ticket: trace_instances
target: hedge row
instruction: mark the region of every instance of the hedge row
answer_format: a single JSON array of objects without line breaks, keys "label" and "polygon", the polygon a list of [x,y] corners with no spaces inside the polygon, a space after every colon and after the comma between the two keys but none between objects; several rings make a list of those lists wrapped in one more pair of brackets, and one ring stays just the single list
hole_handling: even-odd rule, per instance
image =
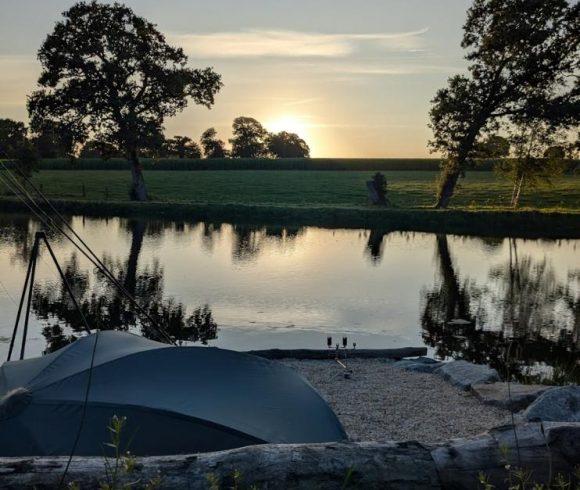
[{"label": "hedge row", "polygon": [[[159,159],[142,159],[142,165],[145,170],[159,170],[166,171],[171,170],[194,171],[217,170],[301,170],[324,171],[439,171],[441,159],[418,158],[352,159],[341,158],[281,159],[196,159],[161,158]],[[72,161],[66,158],[44,159],[40,165],[40,169],[51,170],[124,170],[128,168],[127,160],[120,158],[105,160],[96,158],[92,159],[77,159]],[[479,160],[471,170],[488,171],[493,170],[494,160]],[[572,171],[579,166],[580,160],[569,160],[569,171]]]},{"label": "hedge row", "polygon": [[[440,159],[332,159],[328,158],[320,159],[197,159],[186,159],[164,158],[162,159],[142,159],[142,167],[147,170],[187,170],[191,171],[208,170],[322,170],[345,171],[362,171],[417,170],[438,171]],[[128,167],[127,160],[115,158],[110,160],[92,159],[78,159],[72,162],[67,159],[46,159],[41,162],[41,169],[52,170],[124,170]],[[488,164],[487,169],[492,168]]]}]

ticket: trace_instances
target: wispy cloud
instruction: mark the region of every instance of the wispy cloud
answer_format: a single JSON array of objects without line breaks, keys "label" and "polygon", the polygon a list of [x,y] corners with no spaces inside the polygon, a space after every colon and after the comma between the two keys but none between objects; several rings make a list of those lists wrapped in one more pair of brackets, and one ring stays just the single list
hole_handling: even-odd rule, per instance
[{"label": "wispy cloud", "polygon": [[412,63],[395,65],[375,65],[371,64],[367,65],[361,64],[354,65],[346,63],[341,64],[337,64],[331,67],[326,66],[326,70],[331,70],[335,72],[344,74],[376,76],[407,75],[434,74],[444,74],[463,71],[465,69],[459,66],[439,65],[431,65]]},{"label": "wispy cloud", "polygon": [[370,45],[375,49],[411,52],[421,50],[424,46],[424,40],[422,36],[428,29],[422,29],[416,31],[397,33],[339,34],[309,33],[293,31],[257,30],[234,32],[220,32],[204,34],[182,34],[169,36],[175,44],[182,46],[190,56],[198,58],[280,57],[317,57],[328,58],[345,57],[355,52],[364,45]]},{"label": "wispy cloud", "polygon": [[290,100],[282,104],[285,105],[283,106],[290,107],[304,105],[309,104],[320,101],[322,99],[317,97],[313,97],[311,98],[306,98],[300,99]]}]

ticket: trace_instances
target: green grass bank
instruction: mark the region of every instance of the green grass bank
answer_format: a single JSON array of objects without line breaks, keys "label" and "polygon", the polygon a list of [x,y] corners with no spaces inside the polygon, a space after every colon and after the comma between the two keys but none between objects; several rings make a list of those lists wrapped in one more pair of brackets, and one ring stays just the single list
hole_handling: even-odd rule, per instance
[{"label": "green grass bank", "polygon": [[[154,216],[175,219],[248,222],[271,224],[295,224],[337,227],[365,227],[485,235],[565,237],[578,237],[580,233],[580,176],[566,176],[555,181],[553,186],[530,190],[523,197],[521,210],[514,211],[506,207],[512,192],[509,183],[490,172],[471,172],[461,181],[452,209],[441,211],[431,209],[434,199],[437,171],[385,171],[389,184],[389,196],[393,204],[393,209],[379,209],[368,204],[365,183],[373,172],[232,170],[195,172],[157,171],[144,173],[152,201],[148,203],[132,203],[128,198],[130,175],[128,171],[64,170],[44,170],[34,175],[33,180],[66,213],[101,215]],[[0,187],[0,208],[7,211],[24,209],[6,189]]]},{"label": "green grass bank", "polygon": [[[580,213],[543,212],[539,211],[487,211],[416,209],[341,208],[306,206],[285,206],[238,204],[167,203],[159,202],[136,203],[128,201],[51,200],[60,212],[71,215],[81,215],[101,217],[120,216],[131,218],[150,218],[192,222],[202,221],[217,223],[226,222],[244,224],[290,226],[317,226],[331,228],[370,228],[385,231],[411,231],[467,235],[556,239],[561,238],[580,238]],[[26,207],[18,198],[2,197],[0,201],[0,212],[28,212]]]}]

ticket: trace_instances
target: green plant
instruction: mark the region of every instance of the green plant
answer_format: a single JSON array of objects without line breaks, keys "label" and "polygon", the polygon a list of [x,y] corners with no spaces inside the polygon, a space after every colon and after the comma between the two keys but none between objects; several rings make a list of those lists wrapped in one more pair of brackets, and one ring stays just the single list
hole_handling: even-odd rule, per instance
[{"label": "green plant", "polygon": [[478,480],[480,485],[483,490],[492,490],[496,487],[489,481],[489,477],[483,472],[478,473]]},{"label": "green plant", "polygon": [[123,448],[123,433],[127,421],[126,417],[119,417],[115,414],[111,420],[109,426],[107,427],[110,434],[110,441],[104,445],[112,450],[113,454],[112,459],[104,455],[106,481],[100,484],[100,490],[129,490],[138,485],[147,490],[153,490],[159,488],[161,484],[161,477],[156,477],[143,485],[139,479],[128,483],[122,483],[123,476],[132,475],[138,466],[135,458],[127,449],[130,444],[130,440]]},{"label": "green plant", "polygon": [[354,468],[348,468],[347,472],[346,473],[344,481],[343,480],[342,490],[346,490],[351,484],[353,479],[354,472]]}]

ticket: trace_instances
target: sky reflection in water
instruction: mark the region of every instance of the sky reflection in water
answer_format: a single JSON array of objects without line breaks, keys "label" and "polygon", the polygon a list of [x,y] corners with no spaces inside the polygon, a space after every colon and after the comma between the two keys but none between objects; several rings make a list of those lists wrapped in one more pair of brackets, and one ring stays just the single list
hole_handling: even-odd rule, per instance
[{"label": "sky reflection in water", "polygon": [[[546,362],[552,366],[579,345],[578,309],[580,264],[577,240],[550,241],[479,238],[403,232],[383,233],[377,230],[341,230],[200,223],[196,224],[73,217],[71,224],[145,304],[155,304],[157,313],[180,329],[194,310],[207,304],[219,329],[211,345],[242,350],[272,347],[291,348],[295,347],[324,348],[327,334],[337,338],[345,334],[360,347],[387,347],[429,345],[431,355],[473,358],[482,362],[499,357],[506,336],[526,339],[518,344],[528,346],[523,356],[528,366]],[[0,355],[4,359],[16,312],[16,305],[23,282],[30,248],[38,223],[23,215],[0,215]],[[127,308],[67,242],[54,238],[52,242],[61,263],[75,279],[75,288],[96,317],[105,309],[107,314],[100,328],[131,324],[131,330],[140,331],[139,322],[128,315]],[[57,323],[76,326],[69,307],[59,296],[60,282],[45,252],[40,260],[28,355],[36,355],[47,348],[41,328]],[[472,321],[474,326],[459,328],[447,325],[454,317]],[[69,326],[63,329],[66,336],[75,333]]]}]

